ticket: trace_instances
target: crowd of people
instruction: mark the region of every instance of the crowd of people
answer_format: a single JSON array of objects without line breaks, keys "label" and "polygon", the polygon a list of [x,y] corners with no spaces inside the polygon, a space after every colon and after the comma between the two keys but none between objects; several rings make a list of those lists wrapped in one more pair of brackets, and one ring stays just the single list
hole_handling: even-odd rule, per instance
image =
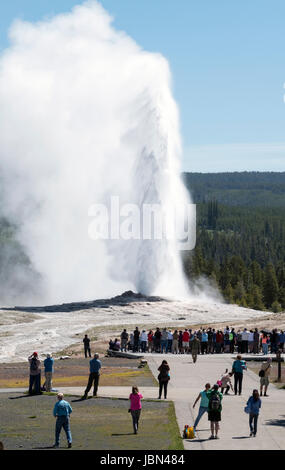
[{"label": "crowd of people", "polygon": [[[194,436],[198,425],[203,415],[207,413],[211,431],[210,439],[219,439],[218,433],[220,428],[220,424],[222,417],[222,402],[224,395],[228,395],[230,388],[235,395],[241,395],[242,391],[243,373],[247,368],[246,363],[239,354],[233,363],[231,373],[227,369],[212,387],[210,383],[205,383],[205,388],[199,393],[193,405],[193,410],[199,400],[200,402],[199,410],[193,426]],[[261,364],[259,375],[260,377],[260,392],[256,389],[253,390],[252,394],[248,399],[244,410],[249,416],[249,421],[250,437],[255,437],[257,433],[257,426],[258,418],[261,406],[261,396],[268,397],[267,390],[269,383],[269,377],[271,369],[271,358],[267,358],[267,360]],[[232,385],[231,378],[234,377],[234,388]]]},{"label": "crowd of people", "polygon": [[284,330],[278,331],[276,328],[271,331],[258,330],[257,328],[248,330],[247,328],[236,330],[227,326],[222,330],[217,330],[213,328],[202,328],[195,330],[185,328],[184,330],[172,330],[168,328],[156,328],[147,332],[144,328],[141,332],[137,326],[134,331],[128,333],[126,329],[122,331],[120,338],[110,339],[109,344],[109,349],[116,351],[126,352],[128,351],[146,353],[162,353],[185,354],[192,354],[194,349],[195,354],[201,354],[238,353],[242,354],[247,353],[260,354],[276,353],[278,351],[284,352],[285,334]]},{"label": "crowd of people", "polygon": [[[145,351],[149,350],[159,352],[187,353],[191,352],[195,364],[198,353],[205,354],[216,352],[222,352],[225,347],[225,342],[234,338],[234,346],[246,352],[259,353],[264,337],[268,339],[271,352],[281,348],[282,335],[275,330],[270,334],[256,331],[257,335],[253,337],[253,344],[255,340],[259,345],[251,345],[251,338],[241,337],[241,345],[239,345],[238,336],[233,329],[226,328],[224,332],[217,331],[216,338],[218,333],[222,334],[224,339],[223,348],[209,350],[209,330],[214,334],[214,329],[199,330],[194,332],[186,329],[182,332],[182,343],[174,333],[181,333],[176,330],[172,333],[164,327],[161,332],[158,327],[153,335],[152,331],[149,337],[143,329],[142,334],[137,327],[133,334],[133,351]],[[201,399],[199,410],[193,426],[195,434],[199,421],[206,412],[210,422],[211,434],[210,439],[218,438],[219,424],[221,420],[222,402],[224,395],[228,395],[230,390],[236,395],[242,395],[243,373],[248,368],[245,361],[239,353],[232,365],[231,372],[227,368],[212,387],[210,383],[206,383],[205,389],[201,391],[193,404],[193,409]],[[34,352],[28,359],[30,368],[29,393],[31,395],[52,391],[52,380],[54,369],[54,360],[51,354],[47,354],[43,362],[45,379],[43,386],[41,386],[41,363],[38,353]],[[262,364],[259,372],[260,382],[260,391],[255,389],[247,402],[245,410],[249,415],[250,436],[256,436],[258,416],[261,405],[261,396],[267,397],[272,358],[268,357]],[[65,430],[69,448],[73,445],[70,427],[70,416],[72,409],[69,403],[63,399],[63,393],[57,393],[57,401],[52,412],[56,419],[54,447],[58,447],[61,430]],[[86,400],[93,385],[93,397],[97,396],[101,369],[102,365],[97,352],[89,362],[89,373],[88,382],[82,400]],[[132,416],[134,433],[137,434],[142,405],[141,401],[143,397],[139,392],[138,387],[132,386],[132,392],[129,396],[130,404],[129,410]],[[162,398],[167,399],[168,384],[170,379],[170,368],[168,362],[164,359],[158,369],[158,378],[159,388],[158,399]],[[117,340],[112,344],[117,344],[118,350],[128,350],[129,337],[125,328],[121,336],[121,343]],[[83,340],[85,357],[91,356],[90,340],[86,334]],[[187,338],[183,335],[186,331],[188,333]],[[172,335],[166,338],[166,333]],[[203,342],[208,343],[202,347]]]}]

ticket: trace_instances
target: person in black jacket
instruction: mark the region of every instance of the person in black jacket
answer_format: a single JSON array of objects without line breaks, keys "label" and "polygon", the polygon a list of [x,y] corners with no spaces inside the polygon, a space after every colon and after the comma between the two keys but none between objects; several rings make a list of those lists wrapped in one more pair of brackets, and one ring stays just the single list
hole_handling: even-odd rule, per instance
[{"label": "person in black jacket", "polygon": [[84,350],[85,358],[87,358],[87,354],[88,354],[90,358],[91,357],[90,340],[87,335],[87,333],[84,337],[83,341],[84,345]]},{"label": "person in black jacket", "polygon": [[132,351],[137,352],[138,352],[139,348],[139,344],[140,332],[137,326],[136,329],[134,331],[134,350]]},{"label": "person in black jacket", "polygon": [[164,399],[168,398],[167,397],[167,388],[170,377],[169,373],[170,369],[170,368],[166,360],[163,360],[161,364],[158,369],[159,373],[158,377],[159,385],[159,395],[158,399],[161,399],[162,391],[163,389],[164,391]]}]

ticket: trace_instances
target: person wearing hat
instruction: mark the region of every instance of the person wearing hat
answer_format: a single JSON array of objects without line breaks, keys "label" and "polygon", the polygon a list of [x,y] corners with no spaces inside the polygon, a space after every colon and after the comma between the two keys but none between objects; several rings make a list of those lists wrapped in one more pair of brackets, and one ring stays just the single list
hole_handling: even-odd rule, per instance
[{"label": "person wearing hat", "polygon": [[41,361],[39,360],[38,353],[34,352],[31,356],[27,357],[30,365],[30,369],[29,390],[29,395],[39,394],[43,393],[41,391]]},{"label": "person wearing hat", "polygon": [[59,440],[62,427],[65,431],[68,443],[68,448],[72,448],[72,438],[70,428],[70,414],[72,413],[72,409],[70,405],[67,401],[63,400],[64,395],[61,393],[57,393],[57,401],[54,407],[53,411],[53,415],[56,419],[55,436],[55,441],[54,448],[59,448]]},{"label": "person wearing hat", "polygon": [[44,364],[45,380],[46,378],[44,386],[46,391],[49,392],[52,390],[52,380],[53,370],[54,360],[51,356],[51,354],[47,354],[47,356],[45,360],[44,359]]},{"label": "person wearing hat", "polygon": [[82,399],[87,399],[88,393],[92,387],[93,381],[94,383],[93,397],[97,396],[98,384],[99,384],[100,370],[102,365],[100,360],[99,359],[99,354],[95,353],[93,359],[89,361],[90,366],[90,370],[88,383]]}]

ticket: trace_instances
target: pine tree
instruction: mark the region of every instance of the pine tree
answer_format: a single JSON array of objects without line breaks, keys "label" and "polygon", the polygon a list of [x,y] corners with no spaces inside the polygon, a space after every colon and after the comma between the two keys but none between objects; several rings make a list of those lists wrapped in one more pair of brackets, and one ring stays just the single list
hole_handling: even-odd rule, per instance
[{"label": "pine tree", "polygon": [[279,288],[276,275],[274,266],[270,263],[266,266],[265,273],[265,275],[263,289],[263,296],[266,307],[270,308],[275,301],[277,301],[279,292]]}]

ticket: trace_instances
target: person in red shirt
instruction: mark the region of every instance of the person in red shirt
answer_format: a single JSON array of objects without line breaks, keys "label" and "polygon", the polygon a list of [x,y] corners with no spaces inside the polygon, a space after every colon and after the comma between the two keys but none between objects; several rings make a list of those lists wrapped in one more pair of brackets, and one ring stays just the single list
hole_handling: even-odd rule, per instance
[{"label": "person in red shirt", "polygon": [[189,351],[189,346],[190,334],[186,328],[182,336],[182,352],[185,353],[185,352],[188,353]]},{"label": "person in red shirt", "polygon": [[221,353],[222,349],[223,341],[223,334],[222,332],[218,330],[216,334],[216,353]]},{"label": "person in red shirt", "polygon": [[148,352],[153,352],[154,347],[153,344],[153,333],[151,329],[148,334]]}]

